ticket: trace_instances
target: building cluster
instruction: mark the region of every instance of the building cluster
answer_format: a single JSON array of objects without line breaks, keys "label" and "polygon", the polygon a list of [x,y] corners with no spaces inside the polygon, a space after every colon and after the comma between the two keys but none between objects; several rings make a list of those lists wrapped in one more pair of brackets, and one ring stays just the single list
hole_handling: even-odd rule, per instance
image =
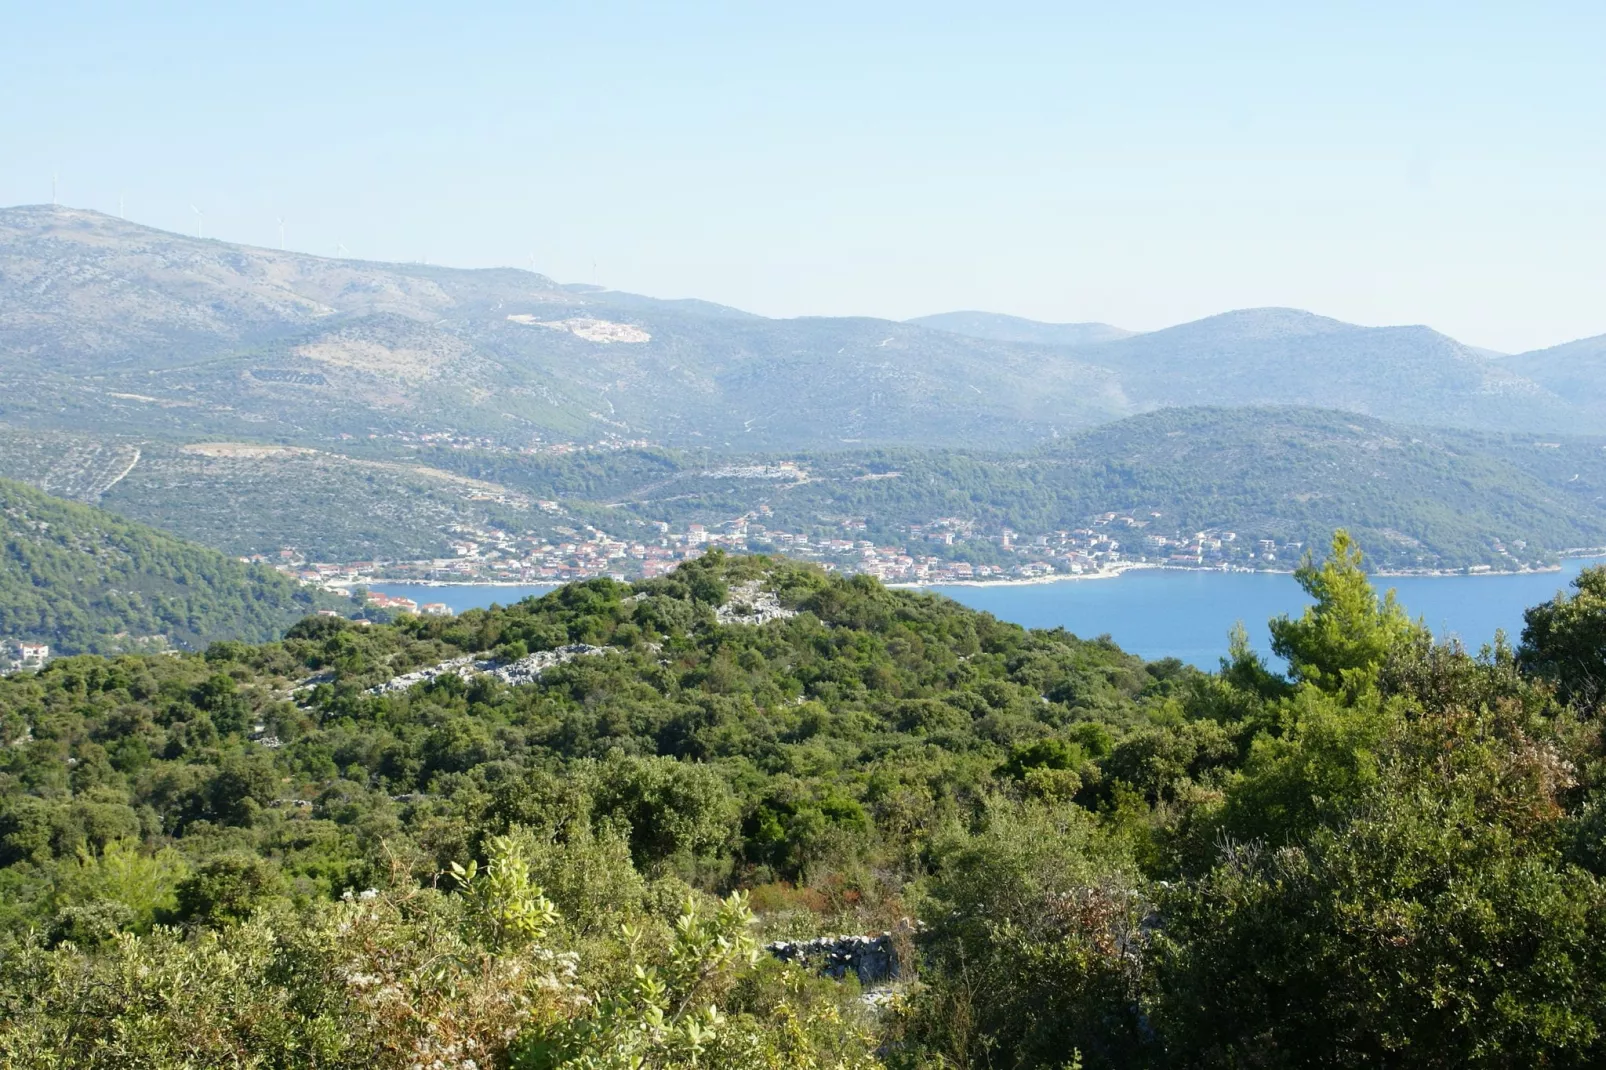
[{"label": "building cluster", "polygon": [[390,595],[378,592],[366,592],[366,604],[375,608],[389,610],[394,612],[428,616],[453,616],[453,610],[443,602],[427,602],[421,604],[412,599]]},{"label": "building cluster", "polygon": [[[428,432],[397,430],[388,432],[372,431],[365,438],[374,441],[395,441],[410,447],[435,447],[491,453],[558,456],[582,453],[654,448],[655,444],[647,439],[628,439],[618,435],[609,435],[592,442],[557,441],[549,442],[539,435],[531,435],[525,443],[514,445],[494,436],[465,434],[451,430]],[[351,441],[358,437],[349,433],[342,433],[337,436],[341,441]]]},{"label": "building cluster", "polygon": [[[1302,551],[1302,544],[1240,538],[1236,532],[1212,529],[1182,534],[1158,534],[1160,514],[1101,513],[1082,527],[1027,535],[1005,528],[986,531],[970,518],[944,517],[873,534],[864,518],[844,518],[806,533],[779,529],[768,505],[713,525],[655,523],[652,533],[624,539],[566,514],[557,502],[537,502],[542,510],[567,523],[539,532],[513,532],[489,526],[455,525],[446,532],[451,556],[409,561],[311,562],[289,547],[272,556],[255,556],[306,582],[342,588],[377,582],[492,583],[519,584],[561,583],[603,576],[626,579],[657,577],[715,547],[735,552],[770,552],[815,562],[829,570],[870,575],[888,583],[937,584],[1109,575],[1135,565],[1221,569],[1284,567]],[[406,598],[381,607],[408,612],[450,612],[439,604],[412,606]]]}]

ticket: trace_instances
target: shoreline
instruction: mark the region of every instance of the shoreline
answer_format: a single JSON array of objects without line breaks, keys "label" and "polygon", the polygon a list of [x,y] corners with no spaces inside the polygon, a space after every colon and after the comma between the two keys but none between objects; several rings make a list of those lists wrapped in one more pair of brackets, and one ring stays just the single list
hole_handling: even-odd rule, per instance
[{"label": "shoreline", "polygon": [[516,581],[480,580],[457,582],[430,580],[398,579],[377,579],[369,581],[332,583],[325,586],[349,590],[358,587],[371,589],[377,586],[456,587],[557,587],[584,580]]},{"label": "shoreline", "polygon": [[[1169,571],[1219,574],[1294,575],[1294,568],[1227,568],[1174,565],[1157,562],[1130,562],[1089,573],[1048,575],[1028,578],[960,579],[932,581],[897,580],[883,582],[890,589],[928,590],[943,587],[1008,587],[1111,580],[1136,571]],[[509,588],[556,588],[585,579],[531,581],[475,580],[454,581],[401,579],[395,580],[379,579],[365,582],[329,584],[324,586],[349,593],[352,588],[401,587],[441,588],[464,587]],[[1464,569],[1379,570],[1368,574],[1380,579],[1407,578],[1473,578],[1506,577],[1560,573],[1565,565],[1557,564],[1534,568],[1469,572]],[[1606,548],[1563,554],[1563,561],[1598,557],[1606,559]]]},{"label": "shoreline", "polygon": [[[1163,567],[1154,563],[1134,562],[1090,573],[1072,574],[1057,574],[1026,578],[1005,578],[980,580],[902,581],[885,582],[884,586],[893,589],[906,589],[927,590],[939,587],[978,587],[1032,586],[1068,582],[1077,582],[1116,579],[1130,571],[1153,569]],[[1221,571],[1212,569],[1200,569],[1199,571]]]}]

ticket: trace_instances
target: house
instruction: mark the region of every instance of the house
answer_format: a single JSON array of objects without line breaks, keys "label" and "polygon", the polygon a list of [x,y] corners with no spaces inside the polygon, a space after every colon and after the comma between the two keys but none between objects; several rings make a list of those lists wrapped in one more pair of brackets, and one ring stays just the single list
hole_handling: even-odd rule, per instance
[{"label": "house", "polygon": [[44,665],[49,660],[50,650],[48,644],[41,643],[19,642],[20,662],[26,667],[35,667]]},{"label": "house", "polygon": [[449,617],[454,615],[454,611],[446,604],[442,602],[424,603],[418,608],[423,615]]}]

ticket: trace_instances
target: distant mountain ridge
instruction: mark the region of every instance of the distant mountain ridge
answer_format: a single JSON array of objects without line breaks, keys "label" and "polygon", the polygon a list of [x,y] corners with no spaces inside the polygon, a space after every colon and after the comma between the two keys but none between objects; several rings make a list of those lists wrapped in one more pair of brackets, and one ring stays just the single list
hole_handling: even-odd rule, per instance
[{"label": "distant mountain ridge", "polygon": [[916,317],[905,322],[952,333],[997,341],[1073,347],[1123,339],[1137,333],[1103,323],[1048,323],[1002,314],[977,311],[959,311]]},{"label": "distant mountain ridge", "polygon": [[559,282],[518,268],[465,269],[334,259],[171,234],[93,212],[49,206],[0,209],[0,423],[19,427],[314,443],[350,436],[448,431],[506,441],[627,439],[735,451],[883,446],[1023,448],[1144,411],[1192,405],[1298,405],[1341,409],[1414,424],[1561,433],[1593,431],[1606,407],[1606,379],[1592,373],[1572,378],[1534,354],[1496,359],[1425,327],[1364,328],[1292,309],[1250,309],[1134,336],[1105,324],[1047,324],[983,312],[944,313],[904,323],[871,318],[811,317],[775,320],[697,299],[666,300]]},{"label": "distant mountain ridge", "polygon": [[522,438],[596,439],[610,435],[730,449],[851,443],[1032,442],[1124,414],[1131,407],[1107,372],[1065,359],[1045,368],[1038,350],[870,318],[767,319],[695,299],[666,301],[572,285],[516,269],[466,270],[332,259],[190,238],[79,210],[35,205],[0,211],[0,423],[76,430],[325,440],[343,433],[444,430]]},{"label": "distant mountain ridge", "polygon": [[1492,359],[1426,326],[1362,327],[1295,309],[1265,308],[1235,311],[1079,351],[1079,359],[1112,369],[1130,398],[1141,407],[1264,404],[1342,409],[1389,420],[1471,428],[1589,430],[1583,415],[1572,402],[1515,372],[1506,361]]},{"label": "distant mountain ridge", "polygon": [[1504,358],[1499,362],[1512,373],[1530,379],[1560,396],[1572,398],[1591,409],[1598,418],[1606,418],[1606,333],[1541,350],[1532,351]]}]

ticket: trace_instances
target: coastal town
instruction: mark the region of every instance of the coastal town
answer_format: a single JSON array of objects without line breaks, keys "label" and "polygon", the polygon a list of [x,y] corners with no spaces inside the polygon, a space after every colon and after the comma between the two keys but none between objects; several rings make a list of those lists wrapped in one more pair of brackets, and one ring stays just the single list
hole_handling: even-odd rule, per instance
[{"label": "coastal town", "polygon": [[[982,532],[974,521],[947,517],[895,529],[894,538],[871,537],[864,520],[845,519],[834,530],[803,533],[778,530],[763,508],[714,525],[691,523],[676,531],[667,523],[656,524],[654,538],[622,538],[583,522],[557,529],[555,538],[530,532],[518,533],[487,527],[454,526],[449,533],[451,556],[411,561],[310,562],[294,548],[252,558],[305,582],[346,590],[373,583],[520,584],[560,583],[605,576],[624,580],[656,577],[715,548],[740,553],[778,553],[845,574],[865,574],[889,584],[926,585],[1038,581],[1109,576],[1139,565],[1224,570],[1288,569],[1303,550],[1303,543],[1241,540],[1233,531],[1205,530],[1184,538],[1144,533],[1152,519],[1112,512],[1096,516],[1084,527],[1025,536],[1006,528]],[[431,612],[431,606],[417,606],[408,611]]]},{"label": "coastal town", "polygon": [[[777,528],[767,506],[713,525],[656,523],[652,538],[621,538],[566,514],[554,502],[541,502],[542,510],[567,522],[548,535],[483,526],[455,525],[446,534],[451,555],[421,560],[315,562],[293,547],[241,559],[270,566],[291,578],[341,594],[360,594],[365,608],[385,612],[450,617],[454,610],[444,601],[370,590],[371,585],[551,585],[600,577],[630,580],[662,576],[684,562],[716,549],[734,553],[774,553],[817,563],[829,572],[870,575],[889,585],[923,586],[1044,582],[1059,579],[1112,577],[1135,567],[1164,567],[1223,571],[1288,570],[1303,551],[1302,543],[1241,539],[1235,532],[1212,529],[1177,538],[1147,531],[1159,517],[1107,512],[1074,529],[1025,536],[1007,528],[985,531],[973,520],[948,516],[872,534],[865,519],[844,519],[829,529],[794,533]],[[43,667],[53,656],[47,644],[0,639],[0,675]],[[345,616],[327,608],[321,615]]]}]

